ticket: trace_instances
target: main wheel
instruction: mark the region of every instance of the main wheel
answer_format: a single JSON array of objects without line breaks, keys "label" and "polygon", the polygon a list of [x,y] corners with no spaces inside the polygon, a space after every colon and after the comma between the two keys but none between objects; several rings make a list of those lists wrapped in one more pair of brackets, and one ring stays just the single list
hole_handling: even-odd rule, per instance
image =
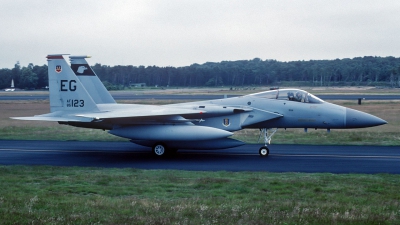
[{"label": "main wheel", "polygon": [[259,151],[260,156],[268,156],[269,155],[269,151],[268,147],[264,146],[260,148]]},{"label": "main wheel", "polygon": [[165,146],[166,145],[164,145],[160,143],[159,143],[153,146],[153,153],[157,156],[162,156],[166,155],[167,150]]}]

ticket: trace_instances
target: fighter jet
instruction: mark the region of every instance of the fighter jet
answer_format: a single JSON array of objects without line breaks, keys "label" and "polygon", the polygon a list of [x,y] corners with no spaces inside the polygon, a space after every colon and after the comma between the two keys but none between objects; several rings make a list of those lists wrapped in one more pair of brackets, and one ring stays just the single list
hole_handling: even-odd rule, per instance
[{"label": "fighter jet", "polygon": [[238,97],[157,106],[140,104],[117,104],[85,59],[89,56],[69,56],[71,64],[69,65],[62,54],[47,55],[49,81],[50,113],[28,117],[13,117],[11,119],[45,121],[53,121],[66,125],[78,127],[107,130],[111,134],[128,139],[132,142],[144,146],[151,147],[153,152],[156,156],[163,156],[175,152],[179,149],[223,149],[239,146],[246,143],[229,138],[236,131],[243,129],[260,129],[259,139],[263,139],[264,145],[259,148],[259,155],[268,156],[270,151],[267,146],[278,128],[303,128],[328,129],[341,129],[370,127],[386,124],[385,120],[363,112],[326,102],[303,90],[295,89],[280,89],[251,94]]}]

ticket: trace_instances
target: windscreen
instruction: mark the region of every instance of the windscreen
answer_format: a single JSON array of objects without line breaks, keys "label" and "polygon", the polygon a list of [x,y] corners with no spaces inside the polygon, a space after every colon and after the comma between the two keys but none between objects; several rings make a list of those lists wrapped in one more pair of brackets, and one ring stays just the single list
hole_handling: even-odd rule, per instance
[{"label": "windscreen", "polygon": [[272,90],[274,91],[268,91],[252,94],[250,95],[260,98],[275,99],[277,99],[278,95],[278,91],[276,90]]},{"label": "windscreen", "polygon": [[296,89],[283,89],[281,90],[277,90],[269,91],[253,94],[253,96],[261,98],[284,100],[286,100],[293,101],[307,103],[321,103],[324,101],[317,97],[305,91]]}]

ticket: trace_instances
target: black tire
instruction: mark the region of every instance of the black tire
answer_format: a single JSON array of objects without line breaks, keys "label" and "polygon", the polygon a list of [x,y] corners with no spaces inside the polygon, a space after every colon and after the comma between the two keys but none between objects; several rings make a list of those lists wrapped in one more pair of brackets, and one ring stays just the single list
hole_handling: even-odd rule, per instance
[{"label": "black tire", "polygon": [[262,157],[267,156],[269,155],[269,151],[268,147],[264,146],[260,148],[259,151],[260,156],[264,156]]},{"label": "black tire", "polygon": [[156,156],[161,157],[166,155],[167,153],[167,149],[165,145],[161,143],[158,143],[154,145],[152,151],[153,149],[153,154]]}]

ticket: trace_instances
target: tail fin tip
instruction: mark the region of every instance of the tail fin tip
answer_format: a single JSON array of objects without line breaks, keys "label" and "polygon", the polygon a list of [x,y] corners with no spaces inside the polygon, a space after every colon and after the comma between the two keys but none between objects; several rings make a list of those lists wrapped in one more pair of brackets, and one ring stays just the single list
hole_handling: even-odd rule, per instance
[{"label": "tail fin tip", "polygon": [[64,55],[71,55],[69,54],[50,54],[45,57],[49,60],[52,59],[64,59],[63,56]]}]

